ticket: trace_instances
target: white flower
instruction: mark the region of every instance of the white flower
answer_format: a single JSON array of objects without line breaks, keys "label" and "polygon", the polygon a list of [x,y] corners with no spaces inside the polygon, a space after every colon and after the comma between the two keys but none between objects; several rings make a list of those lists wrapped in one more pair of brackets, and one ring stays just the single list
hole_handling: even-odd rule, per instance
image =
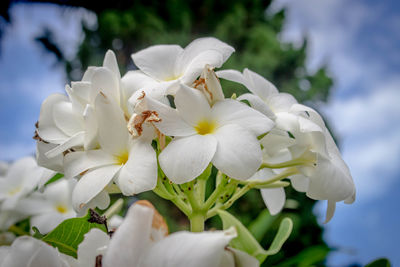
[{"label": "white flower", "polygon": [[46,266],[57,267],[70,267],[69,261],[73,262],[74,259],[66,255],[60,254],[57,249],[56,249],[42,241],[29,236],[21,236],[14,241],[10,247],[6,246],[0,246],[0,267],[42,267]]},{"label": "white flower", "polygon": [[162,120],[153,124],[164,134],[175,137],[159,155],[159,163],[166,175],[174,182],[179,184],[190,181],[202,173],[210,162],[228,176],[237,179],[246,179],[253,175],[260,166],[262,158],[261,151],[257,136],[265,133],[273,127],[273,122],[264,115],[242,103],[231,99],[227,99],[217,102],[211,107],[202,93],[198,90],[182,85],[175,98],[176,110],[170,107],[147,97],[145,99],[148,109],[156,111]]},{"label": "white flower", "polygon": [[93,107],[96,95],[100,92],[106,95],[120,105],[122,110],[127,111],[127,97],[121,87],[120,76],[116,60],[115,55],[112,51],[108,51],[104,57],[103,67],[89,67],[85,73],[81,82],[72,82],[71,87],[67,85],[65,89],[68,96],[60,94],[55,94],[51,95],[44,101],[42,105],[35,138],[38,139],[38,162],[49,168],[59,171],[63,171],[60,165],[60,154],[72,148],[80,148],[91,149],[97,146],[97,128],[96,121],[93,114]]},{"label": "white flower", "polygon": [[53,176],[54,172],[48,170],[44,168],[38,166],[35,160],[31,157],[25,157],[16,161],[10,165],[4,177],[0,178],[0,210],[13,210],[16,206],[19,200],[25,197],[34,191],[38,184],[43,178],[45,180]]},{"label": "white flower", "polygon": [[76,214],[72,207],[71,194],[76,182],[74,179],[61,179],[46,186],[46,187],[43,193],[37,192],[30,196],[20,201],[17,206],[16,210],[23,213],[31,215],[30,222],[31,226],[37,227],[42,234],[47,233],[54,229],[59,224],[66,219],[71,218],[76,216]]},{"label": "white flower", "polygon": [[104,201],[104,197],[109,197],[103,193],[106,186],[114,182],[118,185],[123,194],[130,195],[153,189],[157,181],[157,165],[156,154],[149,141],[144,138],[132,138],[129,133],[123,111],[113,100],[102,94],[100,94],[96,97],[94,111],[98,126],[98,136],[99,148],[94,150],[70,152],[65,156],[64,167],[66,177],[73,177],[82,176],[79,180],[73,192],[73,205],[76,211],[82,211],[83,208],[87,208],[90,201],[100,194],[103,194],[102,200],[105,205],[108,201]]},{"label": "white flower", "polygon": [[136,92],[132,97],[131,102],[135,103],[137,99],[143,91],[150,96],[160,101],[162,97],[168,94],[175,94],[179,87],[180,83],[191,85],[200,74],[207,63],[212,67],[221,67],[222,65],[234,51],[234,48],[214,38],[209,37],[207,38],[200,38],[193,41],[184,49],[177,45],[158,45],[152,46],[132,54],[133,61],[140,71],[133,71],[126,74],[123,79],[125,88],[131,92]]},{"label": "white flower", "polygon": [[121,225],[113,235],[111,239],[103,232],[93,228],[85,237],[84,241],[79,245],[78,252],[78,258],[79,266],[93,266],[97,256],[102,255],[102,267],[109,267],[115,266],[126,267],[133,266],[140,267],[184,267],[188,266],[197,267],[203,266],[214,267],[232,267],[236,266],[247,267],[259,266],[258,260],[245,253],[228,247],[229,241],[237,236],[234,228],[224,231],[203,232],[201,233],[179,232],[166,236],[167,232],[165,221],[163,219],[153,207],[140,201],[142,203],[136,203],[129,209],[126,217]]}]

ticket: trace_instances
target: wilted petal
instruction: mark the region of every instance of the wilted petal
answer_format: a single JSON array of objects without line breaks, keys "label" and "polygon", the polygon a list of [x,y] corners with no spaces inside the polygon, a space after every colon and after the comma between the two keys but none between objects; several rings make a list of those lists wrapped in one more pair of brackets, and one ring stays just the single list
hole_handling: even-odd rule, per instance
[{"label": "wilted petal", "polygon": [[212,111],[213,117],[217,119],[219,125],[236,124],[252,132],[257,136],[265,133],[272,129],[274,125],[273,121],[261,113],[256,110],[249,107],[245,104],[231,99],[227,99],[218,102],[213,106]]},{"label": "wilted petal", "polygon": [[260,145],[256,137],[248,131],[241,127],[233,124],[229,124],[218,129],[214,135],[218,141],[217,149],[212,162],[220,171],[233,178],[241,180],[247,179],[253,175],[261,165],[262,159],[262,155]]},{"label": "wilted petal", "polygon": [[72,195],[73,205],[75,210],[77,211],[81,210],[84,206],[104,189],[112,180],[116,173],[120,170],[121,166],[115,165],[111,165],[109,166],[101,167],[86,173],[78,182],[73,191]]},{"label": "wilted petal", "polygon": [[177,57],[181,54],[183,50],[180,46],[176,45],[154,45],[156,46],[151,46],[136,53],[132,54],[132,58],[136,66],[142,71],[154,79],[158,81],[166,81],[176,79],[178,78],[176,77],[182,73],[175,73],[175,65]]},{"label": "wilted petal", "polygon": [[191,126],[183,120],[177,110],[170,107],[162,103],[152,99],[146,96],[146,100],[147,108],[151,111],[156,111],[161,121],[154,124],[163,134],[170,136],[185,136],[192,135],[196,133],[194,127]]},{"label": "wilted petal", "polygon": [[194,135],[187,137],[174,139],[161,153],[159,156],[160,165],[166,176],[174,182],[180,184],[190,181],[200,175],[206,168],[215,154],[217,144],[217,140],[211,135]]},{"label": "wilted petal", "polygon": [[151,190],[156,186],[157,182],[157,164],[156,153],[152,147],[150,143],[140,142],[142,141],[136,141],[131,148],[130,151],[128,160],[122,168],[120,172],[115,181],[118,185],[121,191],[125,195],[132,195]]}]

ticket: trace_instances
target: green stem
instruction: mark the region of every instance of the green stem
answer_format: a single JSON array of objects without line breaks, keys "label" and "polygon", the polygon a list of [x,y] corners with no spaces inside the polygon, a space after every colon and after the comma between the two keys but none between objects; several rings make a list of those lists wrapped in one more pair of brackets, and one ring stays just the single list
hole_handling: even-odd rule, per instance
[{"label": "green stem", "polygon": [[221,180],[217,187],[212,193],[206,201],[203,206],[203,210],[209,210],[212,206],[218,199],[222,193],[226,188],[225,187],[228,182],[228,178],[225,176],[224,175],[221,179]]},{"label": "green stem", "polygon": [[200,232],[204,231],[204,225],[206,217],[205,216],[203,213],[198,212],[196,213],[191,213],[193,214],[189,217],[190,223],[190,228],[191,232]]}]

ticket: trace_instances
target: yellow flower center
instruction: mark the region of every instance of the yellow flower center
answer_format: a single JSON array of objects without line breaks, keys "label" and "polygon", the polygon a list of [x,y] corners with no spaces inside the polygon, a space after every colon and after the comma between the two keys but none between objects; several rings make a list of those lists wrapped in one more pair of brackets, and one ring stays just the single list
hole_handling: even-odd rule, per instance
[{"label": "yellow flower center", "polygon": [[56,210],[60,213],[65,213],[69,210],[68,209],[65,205],[61,204],[60,204],[56,206]]},{"label": "yellow flower center", "polygon": [[126,150],[122,152],[116,156],[115,157],[118,165],[124,165],[128,160],[129,156],[129,152]]},{"label": "yellow flower center", "polygon": [[178,74],[180,75],[175,75],[164,78],[164,81],[170,81],[179,79],[182,75],[183,74]]},{"label": "yellow flower center", "polygon": [[209,134],[214,132],[217,127],[217,125],[215,121],[204,120],[200,120],[195,127],[195,131],[196,130],[198,134],[203,135]]}]

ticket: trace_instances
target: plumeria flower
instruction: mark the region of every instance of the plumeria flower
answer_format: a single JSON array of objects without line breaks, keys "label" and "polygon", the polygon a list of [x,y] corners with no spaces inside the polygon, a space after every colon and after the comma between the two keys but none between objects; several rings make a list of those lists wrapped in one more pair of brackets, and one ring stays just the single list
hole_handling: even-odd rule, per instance
[{"label": "plumeria flower", "polygon": [[116,60],[115,55],[111,50],[106,53],[102,67],[89,67],[80,82],[72,82],[71,87],[67,85],[65,89],[68,95],[56,94],[51,95],[43,102],[38,123],[35,137],[38,141],[38,162],[49,168],[59,171],[64,171],[59,164],[62,152],[74,150],[76,148],[93,149],[97,144],[97,126],[93,110],[95,98],[100,91],[120,105],[122,110],[127,110],[127,97],[121,87],[121,78]]},{"label": "plumeria flower", "polygon": [[94,266],[96,258],[102,258],[101,262],[103,267],[119,266],[124,267],[132,266],[143,267],[159,267],[210,266],[210,267],[259,266],[259,262],[251,256],[241,251],[228,247],[229,242],[236,236],[236,231],[234,228],[224,231],[204,232],[200,233],[178,232],[167,236],[168,231],[165,221],[149,202],[144,201],[140,201],[131,206],[123,222],[113,235],[111,239],[103,232],[97,229],[92,229],[85,237],[84,241],[79,245],[78,252],[78,257],[79,267],[84,266]]},{"label": "plumeria flower", "polygon": [[71,198],[72,191],[76,183],[75,179],[61,179],[46,186],[46,187],[43,193],[37,192],[30,196],[20,201],[17,206],[16,210],[23,213],[31,215],[30,220],[30,225],[38,228],[41,233],[47,233],[54,229],[59,224],[66,219],[71,218],[76,216],[76,212],[73,210]]},{"label": "plumeria flower", "polygon": [[227,99],[216,102],[211,108],[202,91],[182,85],[175,98],[176,110],[146,96],[145,99],[148,109],[156,111],[161,120],[153,124],[164,134],[175,137],[159,155],[159,163],[165,174],[174,182],[179,184],[187,182],[200,175],[211,162],[221,171],[230,177],[243,180],[254,174],[261,164],[262,157],[261,150],[257,137],[269,131],[274,125],[272,121],[262,114],[242,103],[231,99]]},{"label": "plumeria flower", "polygon": [[109,197],[104,192],[106,186],[115,182],[118,186],[123,194],[130,195],[153,189],[157,181],[157,165],[156,154],[147,138],[134,138],[129,134],[126,121],[123,112],[113,99],[110,99],[105,95],[101,93],[96,98],[94,107],[96,118],[98,125],[98,138],[99,148],[94,150],[80,151],[69,153],[65,156],[64,167],[66,177],[74,177],[81,176],[73,191],[73,195],[72,199],[75,210],[80,211],[87,207],[91,200],[100,194],[103,194],[102,200],[104,200],[104,196]]},{"label": "plumeria flower", "polygon": [[10,165],[5,175],[0,180],[0,210],[13,210],[16,206],[19,200],[23,198],[32,193],[37,186],[41,179],[47,179],[53,176],[54,172],[38,166],[35,160],[31,157],[25,157],[16,161]]},{"label": "plumeria flower", "polygon": [[69,267],[71,266],[69,262],[74,260],[72,257],[59,253],[58,250],[44,242],[35,238],[28,236],[21,236],[14,241],[10,247],[6,246],[0,246],[0,267],[41,267],[45,266],[58,267]]},{"label": "plumeria flower", "polygon": [[179,87],[180,83],[191,85],[194,81],[201,73],[206,64],[212,67],[221,67],[222,65],[234,51],[234,48],[222,42],[215,38],[207,37],[209,38],[200,38],[193,41],[184,49],[177,45],[158,45],[152,46],[132,54],[132,58],[139,71],[132,71],[127,73],[123,78],[125,87],[131,92],[137,92],[132,97],[131,102],[135,103],[143,90],[148,95],[160,101],[162,97],[168,94],[175,94]]}]

